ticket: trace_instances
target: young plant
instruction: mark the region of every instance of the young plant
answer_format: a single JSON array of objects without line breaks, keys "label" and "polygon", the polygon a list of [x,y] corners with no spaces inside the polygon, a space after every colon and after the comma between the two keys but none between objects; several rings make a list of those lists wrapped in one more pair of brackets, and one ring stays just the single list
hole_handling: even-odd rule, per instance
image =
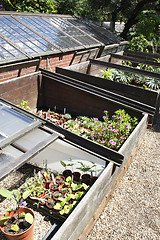
[{"label": "young plant", "polygon": [[25,190],[30,192],[30,197],[39,197],[44,193],[44,189],[45,190],[41,179],[37,176],[37,175],[33,177],[26,180],[24,188]]},{"label": "young plant", "polygon": [[28,111],[32,110],[30,108],[27,104],[28,104],[28,100],[24,101],[26,100],[24,100],[23,99],[21,103],[16,106],[18,106],[26,110],[30,110]]},{"label": "young plant", "polygon": [[84,173],[90,171],[91,171],[91,170],[94,166],[95,165],[90,166],[92,165],[86,165],[82,162],[79,161],[77,162],[81,164],[81,167],[78,167],[76,168],[80,170]]},{"label": "young plant", "polygon": [[[11,199],[15,205],[15,208],[13,209],[6,209],[7,212],[14,211],[12,210],[17,211],[18,215],[18,223],[11,226],[11,230],[17,232],[19,229],[20,218],[25,218],[26,221],[30,224],[32,224],[34,220],[32,214],[23,212],[20,214],[18,209],[26,207],[27,205],[26,201],[23,201],[30,195],[30,191],[26,191],[21,194],[21,192],[17,190],[14,190],[10,191],[6,189],[1,189],[0,191],[0,195],[7,198],[7,199]],[[4,225],[11,217],[9,216],[4,216],[0,221],[0,226]]]},{"label": "young plant", "polygon": [[65,168],[65,171],[67,167],[72,167],[73,168],[74,163],[72,163],[72,159],[70,157],[68,161],[71,162],[67,164],[63,161],[60,161],[61,165]]}]

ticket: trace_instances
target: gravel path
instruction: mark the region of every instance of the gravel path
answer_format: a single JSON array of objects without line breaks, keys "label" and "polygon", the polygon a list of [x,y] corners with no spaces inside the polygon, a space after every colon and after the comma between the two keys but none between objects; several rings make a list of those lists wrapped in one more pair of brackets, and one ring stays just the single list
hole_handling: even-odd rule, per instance
[{"label": "gravel path", "polygon": [[117,188],[112,195],[111,199],[93,228],[88,237],[87,240],[103,240],[107,239],[116,240],[159,240],[160,238],[160,116],[158,121],[154,128],[146,131],[143,141],[139,149],[136,153],[130,166]]}]

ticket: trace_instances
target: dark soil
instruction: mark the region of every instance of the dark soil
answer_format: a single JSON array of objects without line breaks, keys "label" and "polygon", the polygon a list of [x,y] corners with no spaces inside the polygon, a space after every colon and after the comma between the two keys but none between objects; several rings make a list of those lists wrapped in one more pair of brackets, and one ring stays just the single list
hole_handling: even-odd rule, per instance
[{"label": "dark soil", "polygon": [[[22,233],[28,229],[31,225],[30,223],[29,223],[23,218],[18,219],[18,216],[13,216],[15,217],[12,217],[9,219],[4,227],[4,232],[10,234],[18,234]],[[16,232],[11,230],[11,226],[15,224],[17,224],[19,226],[19,230]]]}]

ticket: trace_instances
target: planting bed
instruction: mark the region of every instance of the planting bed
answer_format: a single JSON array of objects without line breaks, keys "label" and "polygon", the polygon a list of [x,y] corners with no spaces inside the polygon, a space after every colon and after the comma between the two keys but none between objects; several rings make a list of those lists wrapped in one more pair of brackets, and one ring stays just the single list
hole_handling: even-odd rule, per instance
[{"label": "planting bed", "polygon": [[47,120],[68,130],[85,138],[93,141],[97,143],[115,150],[118,150],[136,126],[138,124],[138,120],[136,117],[132,118],[123,110],[119,109],[115,113],[111,118],[109,118],[108,111],[106,110],[105,109],[102,117],[103,121],[101,121],[96,117],[89,118],[88,116],[79,116],[75,118],[71,117],[71,115],[67,113],[68,114],[60,114],[53,111],[47,110],[49,111],[44,111],[40,110],[35,114]]},{"label": "planting bed", "polygon": [[[114,189],[114,185],[118,176],[124,169],[131,155],[145,132],[148,120],[148,114],[137,111],[130,106],[104,96],[97,92],[63,81],[63,77],[58,78],[56,75],[51,76],[42,73],[38,79],[40,79],[37,101],[37,106],[39,116],[24,110],[6,101],[2,100],[2,112],[10,115],[8,125],[12,123],[19,127],[17,119],[14,123],[13,118],[20,118],[22,123],[25,119],[25,122],[30,123],[29,119],[32,119],[31,124],[25,125],[20,131],[16,131],[5,139],[1,140],[0,145],[7,161],[1,158],[4,165],[0,172],[0,178],[4,178],[1,184],[4,184],[5,176],[25,163],[28,162],[35,166],[42,167],[43,160],[47,159],[48,163],[48,169],[54,170],[54,175],[63,171],[65,165],[72,164],[69,160],[71,158],[75,164],[72,171],[74,171],[79,168],[83,169],[85,165],[89,165],[88,173],[93,165],[97,165],[95,172],[91,171],[93,176],[96,172],[98,178],[82,198],[80,202],[62,223],[61,220],[64,216],[59,216],[57,220],[52,219],[53,225],[46,223],[45,233],[36,239],[59,239],[57,240],[68,239],[73,240],[78,239],[80,235],[88,223],[94,216],[97,209],[110,191]],[[110,131],[111,134],[119,133],[118,126],[123,124],[111,120],[112,116],[116,114],[116,120],[122,121],[121,117],[115,113],[119,109],[123,109],[130,115],[131,119],[137,118],[136,123],[133,129],[129,122],[124,122],[126,133],[116,137],[106,140],[110,142],[110,146],[103,145],[105,140],[101,139],[101,144],[98,143],[102,133],[99,132],[99,138],[92,139],[91,137],[78,135],[70,129],[64,126],[72,120],[76,126],[78,116],[88,116],[86,124],[91,124],[91,126],[84,126],[84,122],[80,121],[83,126],[83,132],[93,132],[92,123],[98,128],[99,124],[103,133],[105,120],[109,117],[110,127],[106,122],[105,131],[107,137]],[[49,111],[42,120],[43,113],[42,109],[50,109],[57,113],[52,123],[52,118]],[[40,216],[39,228],[44,227],[45,225],[42,219],[43,214],[50,220],[44,211]],[[122,144],[115,149],[115,143],[121,137],[125,138]],[[109,116],[103,114],[104,110],[108,110]],[[6,157],[7,153],[14,157],[7,159]],[[42,206],[42,211],[48,209]],[[24,184],[24,177],[20,185]],[[35,176],[30,174],[29,178]],[[6,128],[5,124],[2,133]],[[29,205],[33,207],[33,202]],[[61,119],[55,119],[61,116]],[[14,129],[13,125],[10,129]],[[66,114],[67,111],[70,115]]]},{"label": "planting bed", "polygon": [[[65,175],[60,175],[54,176],[54,171],[43,168],[42,170],[35,173],[33,177],[26,180],[23,190],[25,191],[27,190],[31,191],[28,200],[32,207],[37,209],[41,212],[45,212],[48,215],[62,222],[64,222],[68,216],[86,193],[89,189],[91,184],[91,175],[88,179],[83,179],[83,174],[82,176],[81,182],[74,182],[71,171],[70,176],[63,177]],[[89,185],[85,184],[86,181]]]}]

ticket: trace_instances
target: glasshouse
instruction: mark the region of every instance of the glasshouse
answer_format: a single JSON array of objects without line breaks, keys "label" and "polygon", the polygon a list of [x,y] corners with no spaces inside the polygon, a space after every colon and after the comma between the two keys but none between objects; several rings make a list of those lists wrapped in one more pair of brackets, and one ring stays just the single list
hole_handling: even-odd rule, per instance
[{"label": "glasshouse", "polygon": [[[157,121],[159,111],[160,99],[159,95],[160,63],[155,61],[160,55],[150,53],[140,54],[125,49],[127,42],[103,26],[97,26],[94,21],[73,17],[68,15],[10,12],[5,11],[0,13],[0,165],[0,204],[1,212],[5,210],[4,205],[10,208],[0,221],[0,239],[53,240],[65,240],[85,239],[86,235],[108,201],[113,191],[130,164],[133,155],[136,151],[148,127]],[[15,211],[10,200],[17,206]]]}]

